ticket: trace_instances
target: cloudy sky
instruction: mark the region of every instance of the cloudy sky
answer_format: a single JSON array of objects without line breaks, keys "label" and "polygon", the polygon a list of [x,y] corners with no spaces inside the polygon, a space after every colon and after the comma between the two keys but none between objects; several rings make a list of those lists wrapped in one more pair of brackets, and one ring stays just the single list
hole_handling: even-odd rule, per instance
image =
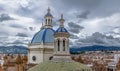
[{"label": "cloudy sky", "polygon": [[51,12],[54,17],[54,21],[53,25],[55,30],[58,26],[59,25],[58,20],[60,17],[60,13],[64,14],[64,17],[66,21],[65,24],[65,26],[69,31],[71,35],[70,40],[71,38],[70,44],[74,46],[79,45],[77,46],[92,45],[105,45],[116,46],[120,46],[120,0],[0,0],[0,46],[11,45],[24,45],[28,44],[36,32],[40,30],[41,26],[41,22],[43,21],[43,18],[47,11],[46,11],[49,6],[51,8]]}]

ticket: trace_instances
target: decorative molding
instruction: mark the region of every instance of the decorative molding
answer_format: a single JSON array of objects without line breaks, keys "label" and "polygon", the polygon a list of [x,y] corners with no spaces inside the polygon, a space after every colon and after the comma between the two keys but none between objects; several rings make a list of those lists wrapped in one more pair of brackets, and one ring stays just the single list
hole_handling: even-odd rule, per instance
[{"label": "decorative molding", "polygon": [[57,32],[59,33],[55,33],[54,35],[55,39],[57,37],[65,37],[69,38],[70,37],[69,33],[63,32]]}]

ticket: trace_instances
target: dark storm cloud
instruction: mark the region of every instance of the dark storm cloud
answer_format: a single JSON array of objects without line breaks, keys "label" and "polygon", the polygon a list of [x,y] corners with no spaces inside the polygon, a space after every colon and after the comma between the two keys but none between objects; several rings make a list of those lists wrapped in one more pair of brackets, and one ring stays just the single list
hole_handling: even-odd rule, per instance
[{"label": "dark storm cloud", "polygon": [[78,33],[83,29],[85,28],[73,22],[69,22],[68,24],[69,28],[69,31],[76,34]]},{"label": "dark storm cloud", "polygon": [[54,5],[55,5],[59,6],[57,5],[66,6],[72,8],[74,7],[79,8],[83,8],[81,7],[87,8],[91,8],[96,6],[100,4],[102,0],[56,0],[50,3],[54,3]]},{"label": "dark storm cloud", "polygon": [[18,10],[16,12],[21,15],[26,16],[33,16],[30,14],[34,14],[35,10],[33,9],[28,9],[29,5],[28,7],[19,6]]},{"label": "dark storm cloud", "polygon": [[17,24],[10,24],[9,27],[16,28],[21,28],[26,30],[27,29],[22,26]]},{"label": "dark storm cloud", "polygon": [[80,32],[79,28],[70,28],[69,31],[73,33],[78,34]]},{"label": "dark storm cloud", "polygon": [[24,33],[19,33],[15,36],[26,37],[28,37],[28,35]]},{"label": "dark storm cloud", "polygon": [[85,28],[73,22],[69,22],[68,25],[68,26],[72,28],[77,28],[81,29]]},{"label": "dark storm cloud", "polygon": [[15,19],[11,17],[7,14],[1,14],[0,17],[0,22],[11,20],[13,20]]},{"label": "dark storm cloud", "polygon": [[83,12],[79,15],[77,15],[77,18],[83,19],[87,19],[89,14],[90,14],[90,11],[85,11]]},{"label": "dark storm cloud", "polygon": [[51,1],[51,5],[52,5],[56,8],[58,8],[63,11],[76,11],[74,10],[78,11],[78,15],[79,13],[79,11],[86,11],[87,10],[91,12],[90,17],[90,18],[97,17],[103,17],[108,16],[115,13],[120,12],[120,0],[56,0],[52,2]]},{"label": "dark storm cloud", "polygon": [[91,35],[93,36],[89,36],[84,39],[80,39],[75,42],[78,42],[78,44],[96,44],[109,45],[119,45],[120,41],[120,39],[116,38],[115,38],[112,36],[107,36],[102,34],[98,32],[96,32]]},{"label": "dark storm cloud", "polygon": [[24,44],[23,41],[17,40],[16,40],[12,43],[9,44]]},{"label": "dark storm cloud", "polygon": [[78,36],[71,33],[70,36],[71,39],[78,39],[79,37]]},{"label": "dark storm cloud", "polygon": [[35,29],[35,27],[29,27],[30,32],[31,31],[34,31]]},{"label": "dark storm cloud", "polygon": [[[26,2],[28,2],[28,5],[24,6],[25,5],[20,5],[16,11],[16,13],[20,15],[29,17],[34,18],[36,22],[42,22],[42,20],[44,12],[48,12],[46,11],[47,7],[45,8],[44,4],[41,3],[45,3],[43,2],[45,1],[37,0],[31,0]],[[45,2],[47,2],[49,1],[44,0],[46,1]],[[41,19],[41,17],[42,17],[42,18]]]}]

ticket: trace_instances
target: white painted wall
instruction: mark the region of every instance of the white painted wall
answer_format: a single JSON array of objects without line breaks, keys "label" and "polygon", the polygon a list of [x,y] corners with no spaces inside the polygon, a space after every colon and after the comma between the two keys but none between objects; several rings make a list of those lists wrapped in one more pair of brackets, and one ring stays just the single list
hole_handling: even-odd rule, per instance
[{"label": "white painted wall", "polygon": [[[50,49],[48,48],[52,49],[50,48],[54,49],[54,43],[49,43],[51,44],[47,43],[44,43],[46,44],[35,44],[37,45],[33,44],[34,45],[31,44],[27,47],[31,50],[28,52],[28,63],[38,64],[39,63],[46,61],[48,61],[51,56],[53,56],[53,51],[48,51],[50,50],[46,51],[48,50],[44,51],[43,49],[46,48]],[[32,58],[34,55],[36,57],[36,61],[35,62]],[[43,53],[46,52],[48,53]],[[39,50],[36,50],[37,49]]]}]

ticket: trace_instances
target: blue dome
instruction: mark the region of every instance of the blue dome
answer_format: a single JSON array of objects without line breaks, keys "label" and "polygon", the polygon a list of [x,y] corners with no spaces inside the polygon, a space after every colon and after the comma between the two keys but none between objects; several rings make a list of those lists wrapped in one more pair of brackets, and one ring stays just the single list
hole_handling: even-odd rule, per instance
[{"label": "blue dome", "polygon": [[55,31],[51,28],[45,28],[41,30],[35,34],[31,42],[32,43],[39,43],[43,42],[44,43],[53,43],[54,41],[54,33]]},{"label": "blue dome", "polygon": [[64,27],[60,27],[55,31],[58,32],[68,32]]}]

